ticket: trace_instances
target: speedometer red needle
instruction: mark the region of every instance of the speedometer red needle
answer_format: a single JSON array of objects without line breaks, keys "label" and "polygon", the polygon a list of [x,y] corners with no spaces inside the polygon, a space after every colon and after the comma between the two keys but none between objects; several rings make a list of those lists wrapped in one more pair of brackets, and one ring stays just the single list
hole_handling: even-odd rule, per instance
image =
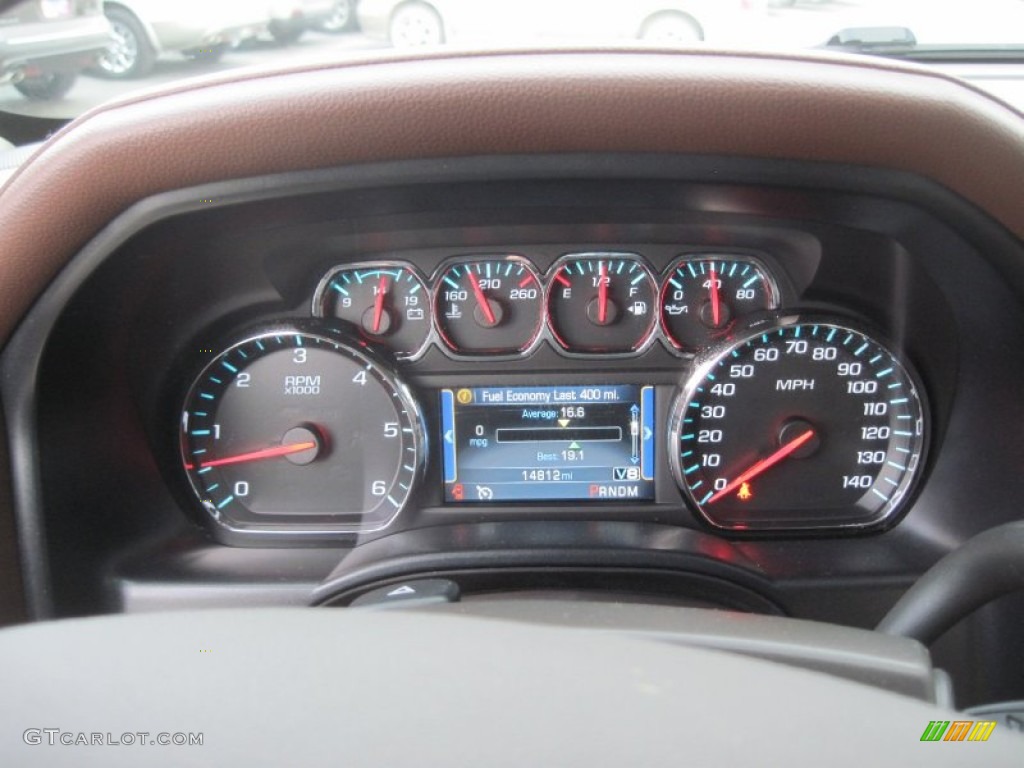
[{"label": "speedometer red needle", "polygon": [[388,287],[388,276],[384,274],[381,278],[374,304],[373,334],[379,333],[381,319],[383,314],[384,300]]},{"label": "speedometer red needle", "polygon": [[603,325],[606,321],[607,315],[608,293],[608,268],[606,262],[601,262],[600,268],[599,285],[599,293],[598,322]]},{"label": "speedometer red needle", "polygon": [[727,495],[738,488],[744,483],[759,475],[791,454],[815,436],[814,429],[809,429],[804,432],[766,458],[760,460],[719,491],[709,498],[706,503],[710,504]]},{"label": "speedometer red needle", "polygon": [[712,311],[712,320],[715,327],[719,326],[720,322],[720,300],[717,276],[714,268],[712,267],[710,273],[710,292]]},{"label": "speedometer red needle", "polygon": [[199,468],[206,468],[279,457],[317,448],[317,443],[313,441],[306,442],[294,443],[213,460],[201,463]]},{"label": "speedometer red needle", "polygon": [[476,276],[472,272],[467,271],[474,294],[482,312],[488,324],[492,326],[496,324],[496,320],[493,312]]}]

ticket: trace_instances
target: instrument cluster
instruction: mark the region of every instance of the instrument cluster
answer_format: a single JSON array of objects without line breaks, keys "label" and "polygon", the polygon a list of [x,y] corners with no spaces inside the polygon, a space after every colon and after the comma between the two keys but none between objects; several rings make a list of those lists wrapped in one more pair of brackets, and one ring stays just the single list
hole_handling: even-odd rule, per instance
[{"label": "instrument cluster", "polygon": [[[418,485],[449,512],[509,510],[543,504],[580,512],[613,502],[636,510],[671,505],[714,528],[739,533],[871,529],[886,524],[902,509],[916,486],[928,447],[929,415],[924,389],[902,351],[855,318],[781,308],[779,284],[790,284],[767,268],[769,261],[748,253],[695,253],[676,257],[658,273],[636,252],[573,252],[554,259],[546,271],[517,253],[442,259],[429,277],[409,261],[381,260],[335,265],[318,281],[309,318],[288,318],[237,334],[195,377],[180,412],[180,453],[185,475],[207,523],[231,540],[317,538],[383,530],[410,506],[422,506]],[[424,379],[414,363],[434,346],[453,360],[520,360],[545,342],[561,356],[579,359],[556,378],[522,370],[501,378],[466,372]],[[659,342],[681,360],[662,359],[656,382],[617,368],[585,366],[581,361],[635,357]]]}]

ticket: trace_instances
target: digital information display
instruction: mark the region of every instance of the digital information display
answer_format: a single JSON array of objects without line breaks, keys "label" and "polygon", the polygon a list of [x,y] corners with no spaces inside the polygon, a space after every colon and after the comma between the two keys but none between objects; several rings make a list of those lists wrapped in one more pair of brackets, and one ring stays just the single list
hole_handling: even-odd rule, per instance
[{"label": "digital information display", "polygon": [[516,502],[562,500],[654,500],[654,387],[636,385],[590,385],[586,386],[460,388],[441,390],[443,464],[445,500],[456,503]]}]

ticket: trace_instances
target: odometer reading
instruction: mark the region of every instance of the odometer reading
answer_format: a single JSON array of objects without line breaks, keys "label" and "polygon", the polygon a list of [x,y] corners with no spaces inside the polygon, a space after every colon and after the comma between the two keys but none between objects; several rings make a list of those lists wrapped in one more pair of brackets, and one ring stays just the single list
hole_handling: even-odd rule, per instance
[{"label": "odometer reading", "polygon": [[735,530],[751,530],[862,527],[879,524],[896,512],[910,491],[925,448],[925,412],[920,391],[911,373],[886,347],[857,330],[832,323],[804,320],[790,322],[741,339],[700,369],[675,407],[671,452],[676,480],[693,504],[713,526]]}]

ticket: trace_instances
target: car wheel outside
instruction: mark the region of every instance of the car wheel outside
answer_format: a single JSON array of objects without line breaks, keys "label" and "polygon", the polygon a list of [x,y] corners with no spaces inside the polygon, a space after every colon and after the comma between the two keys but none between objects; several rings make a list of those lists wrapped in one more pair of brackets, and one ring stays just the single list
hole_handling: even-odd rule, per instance
[{"label": "car wheel outside", "polygon": [[437,12],[429,6],[421,3],[408,3],[396,9],[392,15],[389,25],[389,38],[392,46],[398,48],[407,48],[442,44],[445,39],[443,22]]},{"label": "car wheel outside", "polygon": [[679,13],[660,13],[651,17],[642,25],[639,36],[643,40],[649,42],[670,45],[686,45],[703,41],[703,32],[699,24],[689,16]]},{"label": "car wheel outside", "polygon": [[330,16],[320,23],[320,28],[324,31],[332,33],[338,33],[350,30],[355,26],[355,21],[354,4],[352,0],[335,0],[333,8]]},{"label": "car wheel outside", "polygon": [[59,99],[68,93],[76,81],[77,73],[48,72],[22,79],[14,84],[16,89],[29,99],[39,101],[47,101]]},{"label": "car wheel outside", "polygon": [[142,26],[133,14],[124,9],[116,7],[105,8],[105,14],[111,25],[113,41],[99,56],[93,71],[103,76],[111,78],[123,78],[142,77],[151,71],[157,58],[156,53]]}]

